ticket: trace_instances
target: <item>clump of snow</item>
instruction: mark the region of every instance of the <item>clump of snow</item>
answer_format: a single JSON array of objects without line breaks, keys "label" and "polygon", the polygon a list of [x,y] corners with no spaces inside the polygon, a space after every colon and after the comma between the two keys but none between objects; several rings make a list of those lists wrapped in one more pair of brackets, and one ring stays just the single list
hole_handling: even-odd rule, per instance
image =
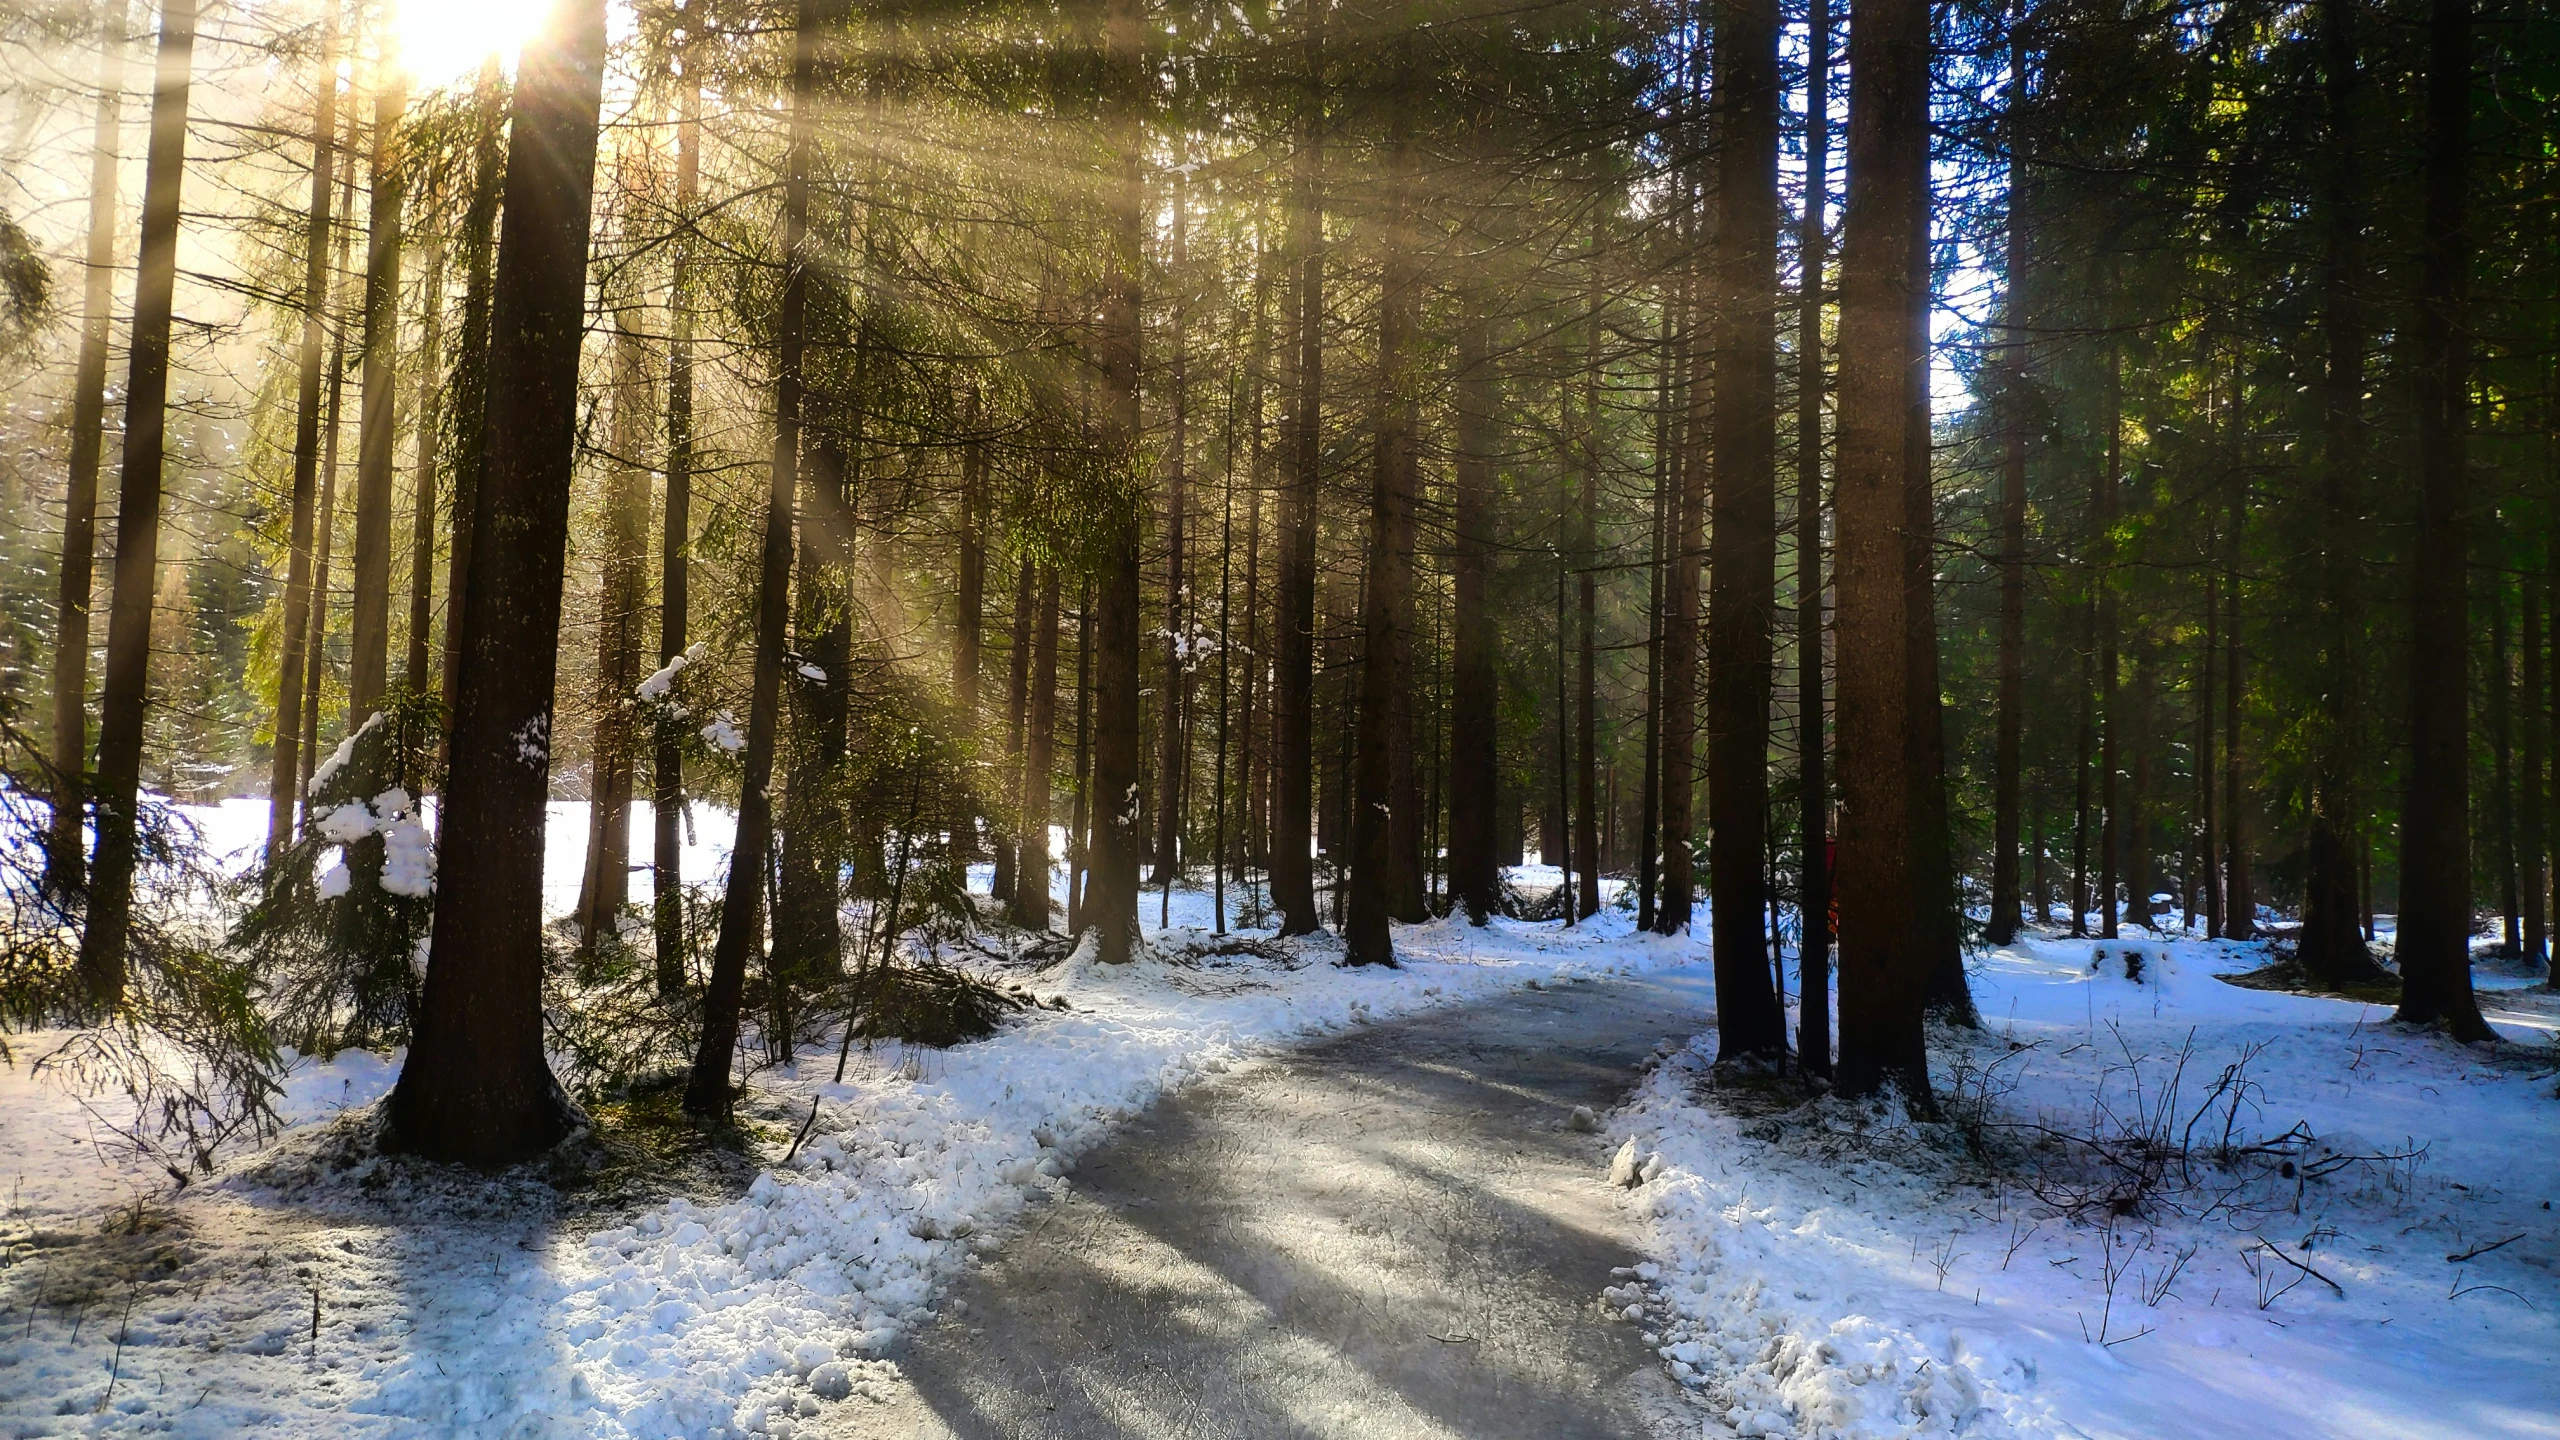
[{"label": "clump of snow", "polygon": [[729,753],[737,753],[745,748],[745,740],[736,728],[736,717],[732,711],[724,709],[717,713],[711,722],[703,727],[700,732],[705,742]]},{"label": "clump of snow", "polygon": [[665,701],[670,697],[678,676],[686,669],[701,662],[707,653],[704,642],[695,642],[679,655],[640,682],[634,689],[635,697],[644,702],[656,703]]},{"label": "clump of snow", "polygon": [[328,758],[315,767],[310,780],[307,793],[315,795],[321,793],[340,770],[352,760],[357,743],[367,734],[387,721],[385,712],[376,711],[341,741]]},{"label": "clump of snow", "polygon": [[[378,794],[369,802],[359,799],[315,811],[313,826],[331,844],[344,848],[378,833],[384,840],[384,857],[378,884],[387,893],[420,899],[433,892],[435,865],[433,838],[409,793],[397,785]],[[341,849],[323,871],[317,884],[321,899],[336,899],[348,894],[353,884]]]}]

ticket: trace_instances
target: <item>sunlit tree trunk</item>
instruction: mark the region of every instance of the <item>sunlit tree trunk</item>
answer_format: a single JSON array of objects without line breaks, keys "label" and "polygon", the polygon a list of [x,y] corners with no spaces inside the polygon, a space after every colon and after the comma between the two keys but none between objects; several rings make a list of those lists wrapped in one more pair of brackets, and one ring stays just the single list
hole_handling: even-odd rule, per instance
[{"label": "sunlit tree trunk", "polygon": [[1307,0],[1304,93],[1300,98],[1285,258],[1291,272],[1284,331],[1286,472],[1280,487],[1278,515],[1274,757],[1269,874],[1283,936],[1307,934],[1320,928],[1309,848],[1314,787],[1313,688],[1318,470],[1321,462],[1322,333],[1324,318],[1324,253],[1320,186],[1323,85],[1322,11],[1327,0]]},{"label": "sunlit tree trunk", "polygon": [[[1134,504],[1097,517],[1094,802],[1091,888],[1083,920],[1097,932],[1097,957],[1107,963],[1126,962],[1136,955],[1140,831],[1140,517]],[[1145,16],[1141,0],[1110,0],[1105,17],[1104,108],[1119,154],[1107,186],[1108,250],[1096,339],[1101,440],[1106,463],[1135,464],[1140,438],[1139,390],[1141,367],[1140,293],[1144,199],[1141,159],[1144,96]]]},{"label": "sunlit tree trunk", "polygon": [[451,753],[451,718],[458,713],[463,625],[482,471],[485,467],[497,222],[508,164],[506,133],[510,88],[493,58],[482,67],[473,98],[472,192],[462,223],[465,283],[456,358],[452,373],[454,434],[452,519],[448,544],[445,637],[441,693],[448,724],[445,752]]},{"label": "sunlit tree trunk", "polygon": [[145,726],[166,433],[171,327],[196,15],[196,0],[164,0],[156,57],[128,378],[116,541],[97,768],[95,851],[91,863],[89,904],[77,964],[85,998],[101,1012],[116,1008],[124,997],[137,841],[139,784]]},{"label": "sunlit tree trunk", "polygon": [[1824,466],[1822,452],[1824,373],[1822,330],[1826,203],[1828,194],[1828,83],[1830,47],[1830,0],[1809,0],[1806,79],[1805,198],[1800,224],[1800,292],[1798,344],[1796,654],[1798,669],[1800,884],[1801,903],[1799,1057],[1806,1072],[1827,1077],[1831,1067],[1829,814],[1824,725],[1822,511]]},{"label": "sunlit tree trunk", "polygon": [[393,464],[398,428],[398,345],[401,320],[399,298],[404,249],[400,122],[406,103],[405,81],[388,65],[375,99],[368,177],[370,202],[361,359],[363,388],[355,494],[355,535],[351,559],[352,605],[347,728],[351,733],[379,708],[388,684],[394,483]]},{"label": "sunlit tree trunk", "polygon": [[433,610],[438,471],[441,461],[442,341],[444,312],[445,252],[440,242],[428,246],[425,284],[422,288],[423,332],[421,340],[416,429],[417,441],[410,568],[410,614],[401,684],[413,694],[426,694],[432,661]]},{"label": "sunlit tree trunk", "polygon": [[1049,923],[1052,869],[1049,830],[1053,791],[1060,594],[1060,578],[1055,566],[1042,566],[1033,637],[1019,808],[1022,844],[1016,862],[1015,890],[1008,899],[1013,923],[1027,929],[1046,931]]},{"label": "sunlit tree trunk", "polygon": [[[86,707],[99,480],[104,439],[105,381],[112,316],[121,111],[130,20],[125,3],[112,3],[102,13],[80,345],[74,375],[58,590],[58,624],[51,672],[52,726],[51,824],[46,849],[46,887],[57,895],[75,895],[85,886]],[[296,490],[302,548],[296,555],[307,573],[309,510],[308,490]],[[289,726],[277,726],[278,775],[290,775]],[[315,204],[326,206],[326,140],[315,171]],[[316,334],[306,326],[306,348],[316,348]],[[328,99],[323,100],[321,134],[326,135]],[[323,253],[316,239],[311,254]]]},{"label": "sunlit tree trunk", "polygon": [[[665,436],[666,456],[660,559],[660,664],[672,664],[688,647],[690,514],[694,447],[694,342],[693,271],[695,210],[698,204],[701,82],[689,48],[684,53],[677,130],[676,217],[680,229],[672,249],[668,302],[671,314]],[[686,951],[681,824],[686,803],[680,724],[669,717],[657,725],[652,766],[654,979],[661,998],[678,996],[684,988]]]},{"label": "sunlit tree trunk", "polygon": [[392,1143],[433,1158],[494,1166],[547,1149],[579,1118],[546,1064],[542,1007],[542,872],[559,628],[577,419],[577,378],[605,41],[603,0],[565,0],[519,61],[505,186],[506,214],[493,290],[486,423],[486,483],[477,489],[474,551],[464,590],[459,699],[454,715],[430,959],[411,1049],[388,1105]]},{"label": "sunlit tree trunk", "polygon": [[[637,297],[623,296],[624,312],[615,324],[608,383],[613,415],[611,450],[605,474],[603,557],[597,616],[596,718],[591,745],[590,811],[584,874],[576,916],[582,950],[592,951],[601,936],[611,932],[629,899],[630,810],[635,788],[638,742],[632,692],[642,677],[646,591],[644,568],[648,514],[648,469],[645,458],[656,417],[644,337],[637,318],[627,312]],[[626,190],[626,208],[634,197]]]}]

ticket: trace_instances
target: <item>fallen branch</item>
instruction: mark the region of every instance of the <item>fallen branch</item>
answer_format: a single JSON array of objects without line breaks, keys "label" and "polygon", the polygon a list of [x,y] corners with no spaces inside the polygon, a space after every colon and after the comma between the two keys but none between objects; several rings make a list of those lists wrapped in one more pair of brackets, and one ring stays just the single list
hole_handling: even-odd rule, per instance
[{"label": "fallen branch", "polygon": [[2319,1280],[2333,1290],[2340,1298],[2344,1297],[2343,1288],[2336,1282],[2314,1268],[2283,1253],[2278,1247],[2262,1240],[2258,1243],[2265,1251],[2312,1278]]},{"label": "fallen branch", "polygon": [[2448,1263],[2462,1263],[2497,1250],[2524,1237],[2524,1231],[2490,1244],[2476,1246],[2458,1254],[2449,1254],[2445,1257]]}]

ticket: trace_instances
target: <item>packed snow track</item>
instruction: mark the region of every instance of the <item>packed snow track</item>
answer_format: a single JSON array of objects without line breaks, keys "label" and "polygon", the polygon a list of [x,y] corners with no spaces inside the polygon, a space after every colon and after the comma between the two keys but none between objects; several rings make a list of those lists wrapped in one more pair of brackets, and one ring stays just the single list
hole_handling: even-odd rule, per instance
[{"label": "packed snow track", "polygon": [[951,1290],[939,1321],[900,1347],[904,1379],[887,1403],[832,1406],[803,1433],[867,1437],[1371,1437],[1640,1436],[1683,1402],[1633,1328],[1603,1316],[1594,1298],[1614,1267],[1635,1264],[1638,1224],[1607,1185],[1601,1137],[1574,1128],[1576,1106],[1604,1113],[1637,1081],[1642,1057],[1710,1025],[1703,984],[1612,979],[1560,985],[1372,1027],[1277,1056],[1173,1095],[1079,1163],[1064,1197],[1034,1205],[1000,1249]]}]

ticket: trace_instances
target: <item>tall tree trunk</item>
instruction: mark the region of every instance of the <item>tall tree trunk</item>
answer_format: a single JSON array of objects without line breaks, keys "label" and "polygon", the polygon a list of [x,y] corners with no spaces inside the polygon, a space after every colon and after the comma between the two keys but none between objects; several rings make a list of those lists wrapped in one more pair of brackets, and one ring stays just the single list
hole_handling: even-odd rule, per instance
[{"label": "tall tree trunk", "polygon": [[[327,645],[333,596],[332,571],[336,521],[343,387],[347,359],[344,317],[339,315],[339,332],[332,345],[324,418],[312,602],[301,646],[303,654],[302,710],[300,717],[300,765],[296,792],[303,802],[303,825],[310,821],[308,803],[319,750],[319,711],[329,664]],[[342,228],[339,260],[345,260],[345,233]],[[350,193],[342,187],[342,202]]]},{"label": "tall tree trunk", "polygon": [[283,644],[280,655],[265,859],[270,866],[293,838],[303,768],[302,723],[305,646],[314,607],[314,514],[318,491],[323,368],[334,271],[329,261],[336,140],[336,29],[334,7],[324,18],[316,91],[310,197],[306,225],[302,332],[298,360],[294,477],[289,523],[287,582],[282,616]]},{"label": "tall tree trunk", "polygon": [[[2101,936],[2118,939],[2120,928],[2118,890],[2123,871],[2124,805],[2119,773],[2123,733],[2113,530],[2121,497],[2121,355],[2112,338],[2108,341],[2101,424],[2105,440],[2105,459],[2093,503],[2098,522],[2099,563],[2094,577],[2098,676],[2100,875],[2098,897]],[[2115,289],[2111,276],[2104,293],[2112,300]]]},{"label": "tall tree trunk", "polygon": [[[47,841],[45,885],[54,895],[75,895],[85,886],[86,704],[100,468],[104,441],[105,381],[112,316],[121,109],[130,20],[126,3],[120,0],[103,8],[80,344],[75,367],[58,594],[58,622],[51,674],[52,726],[51,825]],[[307,569],[309,492],[298,488],[296,517],[304,544],[297,557]],[[278,775],[290,775],[289,727],[278,723]],[[326,140],[315,171],[316,205],[326,206]],[[316,352],[316,334],[306,322],[306,349]],[[321,131],[326,135],[329,100],[323,99]],[[334,97],[334,86],[322,85],[323,94]],[[270,854],[282,844],[270,836]],[[311,254],[323,253],[315,238]]]},{"label": "tall tree trunk", "polygon": [[2516,777],[2516,830],[2523,931],[2523,958],[2528,965],[2539,966],[2546,961],[2548,929],[2546,902],[2547,869],[2544,833],[2544,798],[2545,770],[2543,617],[2540,568],[2529,564],[2522,579],[2521,681],[2519,727],[2522,733],[2521,773]]},{"label": "tall tree trunk", "polygon": [[2493,790],[2490,823],[2490,853],[2498,868],[2496,894],[2500,904],[2501,954],[2511,957],[2521,952],[2521,920],[2516,873],[2513,735],[2510,714],[2511,665],[2508,650],[2504,581],[2502,576],[2493,582],[2486,597],[2490,610],[2490,672],[2487,678],[2485,702],[2493,754]]},{"label": "tall tree trunk", "polygon": [[1849,43],[1851,86],[1846,221],[1841,259],[1838,466],[1836,486],[1840,794],[1843,804],[1837,877],[1841,920],[1839,1086],[1846,1095],[1867,1095],[1893,1084],[1918,1109],[1930,1106],[1922,1011],[1931,962],[1921,909],[1939,898],[1922,894],[1908,744],[1915,696],[1910,695],[1907,471],[1915,449],[1905,434],[1926,391],[1926,350],[1915,351],[1915,312],[1927,298],[1914,290],[1912,258],[1927,192],[1930,18],[1925,0],[1885,0],[1858,16]]},{"label": "tall tree trunk", "polygon": [[484,63],[475,90],[471,197],[463,217],[462,240],[465,259],[465,289],[452,384],[454,408],[453,515],[448,546],[444,658],[441,691],[448,724],[445,746],[449,778],[453,719],[459,712],[463,625],[482,475],[486,465],[492,353],[496,226],[510,160],[506,129],[511,87],[493,59]]},{"label": "tall tree trunk", "polygon": [[1089,577],[1081,586],[1076,611],[1077,645],[1074,786],[1068,830],[1068,873],[1067,926],[1069,935],[1080,934],[1086,874],[1090,856],[1090,731],[1092,704],[1092,585]]},{"label": "tall tree trunk", "polygon": [[1187,491],[1188,474],[1187,335],[1182,287],[1187,281],[1187,175],[1177,171],[1173,181],[1172,279],[1167,306],[1171,347],[1166,382],[1171,431],[1167,455],[1166,564],[1162,674],[1158,690],[1160,728],[1157,773],[1154,871],[1156,882],[1165,887],[1167,907],[1181,863],[1183,777],[1187,770],[1185,732],[1191,695],[1188,576]]},{"label": "tall tree trunk", "polygon": [[387,1108],[396,1143],[432,1158],[495,1166],[544,1150],[568,1132],[579,1118],[546,1064],[542,1010],[542,868],[557,651],[577,418],[577,377],[606,31],[603,0],[566,0],[520,58],[510,133],[505,215],[493,292],[484,453],[488,472],[475,500],[475,545],[464,591],[460,702],[454,714],[434,929],[415,1039]]},{"label": "tall tree trunk", "polygon": [[1278,516],[1274,771],[1269,869],[1273,903],[1280,913],[1279,933],[1284,937],[1311,933],[1320,928],[1309,848],[1314,799],[1313,684],[1318,476],[1321,462],[1324,251],[1321,204],[1323,79],[1322,13],[1327,0],[1306,0],[1305,71],[1296,124],[1293,188],[1285,252],[1291,275],[1284,330],[1286,475],[1280,488]]},{"label": "tall tree trunk", "polygon": [[1799,1032],[1797,1043],[1801,1066],[1811,1075],[1828,1076],[1831,1070],[1829,812],[1824,743],[1822,507],[1823,346],[1822,329],[1826,205],[1828,194],[1828,80],[1831,58],[1829,0],[1809,0],[1804,204],[1799,227],[1800,271],[1796,545],[1800,868]]},{"label": "tall tree trunk", "polygon": [[1409,722],[1408,659],[1412,618],[1412,537],[1416,481],[1415,412],[1411,397],[1420,283],[1412,251],[1414,236],[1405,215],[1415,158],[1411,129],[1412,94],[1419,80],[1411,34],[1395,37],[1388,97],[1388,189],[1383,227],[1378,346],[1380,377],[1377,404],[1352,801],[1351,868],[1344,956],[1348,964],[1395,964],[1389,921],[1401,912],[1403,869],[1397,841],[1413,817],[1399,815],[1410,799],[1395,782],[1395,718],[1402,708]]},{"label": "tall tree trunk", "polygon": [[[1597,275],[1585,319],[1580,428],[1577,459],[1581,503],[1575,543],[1577,569],[1576,782],[1579,797],[1574,848],[1579,865],[1579,891],[1574,903],[1577,917],[1596,915],[1600,905],[1600,804],[1596,689],[1597,675],[1597,569],[1599,565],[1598,519],[1602,473],[1599,445],[1600,329]],[[1596,242],[1591,262],[1596,272],[1601,254]]]},{"label": "tall tree trunk", "polygon": [[414,695],[426,694],[431,663],[438,470],[441,460],[442,342],[445,289],[445,251],[440,241],[428,245],[426,278],[422,290],[423,329],[419,369],[416,431],[417,441],[410,570],[411,604],[401,685]]},{"label": "tall tree trunk", "polygon": [[100,1012],[113,1011],[124,999],[137,838],[140,772],[148,698],[148,666],[155,599],[173,300],[196,10],[195,0],[164,0],[157,50],[129,362],[116,543],[97,768],[96,832],[87,914],[76,968],[87,1000]]},{"label": "tall tree trunk", "polygon": [[[1661,874],[1655,919],[1658,932],[1675,936],[1690,924],[1694,900],[1693,820],[1697,773],[1699,635],[1701,606],[1699,557],[1704,545],[1708,466],[1705,459],[1710,387],[1698,372],[1706,367],[1694,362],[1687,369],[1678,474],[1667,545],[1667,598],[1662,649]],[[1708,342],[1702,304],[1693,299],[1688,309],[1690,335]]]},{"label": "tall tree trunk", "polygon": [[[672,250],[668,302],[671,314],[665,436],[666,458],[660,561],[660,664],[670,665],[687,652],[688,640],[690,511],[694,449],[694,317],[692,301],[695,211],[699,198],[700,76],[688,49],[683,71],[677,130],[676,235]],[[652,765],[654,979],[661,998],[677,997],[684,989],[686,951],[681,824],[686,803],[682,763],[682,726],[669,716],[657,724]],[[457,523],[462,511],[457,492]]]},{"label": "tall tree trunk", "polygon": [[2129,784],[2124,795],[2126,818],[2121,832],[2122,864],[2127,892],[2127,914],[2133,922],[2146,929],[2155,927],[2152,814],[2155,767],[2151,734],[2156,686],[2151,641],[2148,630],[2137,630],[2131,639],[2133,681],[2126,726],[2126,747],[2129,751]]},{"label": "tall tree trunk", "polygon": [[1708,657],[1710,863],[1720,1058],[1784,1057],[1785,1019],[1766,959],[1768,762],[1776,589],[1776,386],[1775,314],[1780,15],[1776,0],[1718,0],[1714,93],[1720,106],[1719,205],[1715,263],[1714,476]]},{"label": "tall tree trunk", "polygon": [[793,555],[810,282],[819,257],[808,233],[811,164],[817,125],[815,83],[818,48],[842,17],[834,0],[798,0],[789,99],[783,218],[784,279],[777,322],[775,422],[760,557],[749,725],[743,759],[737,829],[699,1043],[684,1098],[688,1113],[724,1120],[732,1113],[731,1061],[737,1043],[744,986],[752,958],[762,952],[768,871],[772,857],[773,806],[770,789],[779,725]]},{"label": "tall tree trunk", "polygon": [[[1098,518],[1094,788],[1096,796],[1091,886],[1084,920],[1097,931],[1097,958],[1112,964],[1133,959],[1138,939],[1140,734],[1140,517],[1135,503]],[[1139,448],[1140,312],[1143,200],[1144,8],[1139,0],[1109,0],[1105,28],[1105,110],[1118,150],[1116,173],[1107,183],[1110,236],[1096,346],[1102,394],[1100,427],[1106,464],[1133,460]]]},{"label": "tall tree trunk", "polygon": [[2218,665],[2220,577],[2208,570],[2204,594],[2204,629],[2195,674],[2197,725],[2194,753],[2200,837],[2198,864],[2204,889],[2207,937],[2220,937],[2226,924],[2225,893],[2220,861],[2222,816],[2216,802],[2215,687]]},{"label": "tall tree trunk", "polygon": [[644,337],[627,313],[616,323],[608,385],[613,409],[612,453],[605,476],[604,548],[597,620],[596,718],[591,748],[590,822],[581,892],[576,914],[581,950],[592,952],[600,936],[612,929],[629,900],[630,814],[639,744],[631,700],[642,675],[648,471],[644,458],[655,419]]},{"label": "tall tree trunk", "polygon": [[2474,999],[2468,949],[2471,915],[2467,609],[2470,206],[2471,0],[2430,0],[2422,172],[2424,190],[2415,364],[2419,498],[2411,582],[2410,756],[2402,815],[2402,869],[2398,953],[2403,981],[2400,1020],[2418,1025],[2444,1024],[2463,1043],[2493,1037]]},{"label": "tall tree trunk", "polygon": [[2002,479],[1999,556],[1999,592],[1993,794],[1994,824],[1990,905],[1984,935],[1989,944],[2006,945],[2016,938],[2020,916],[2019,865],[2023,712],[2027,452],[2029,427],[2026,302],[2029,257],[2023,113],[2027,78],[2023,29],[2024,5],[2012,6],[2006,109],[2003,124],[2008,146],[2005,289],[2002,302],[2004,337],[2001,374]]},{"label": "tall tree trunk", "polygon": [[1049,923],[1052,870],[1049,831],[1053,792],[1060,587],[1060,578],[1054,566],[1042,566],[1039,589],[1039,607],[1034,631],[1026,736],[1019,801],[1022,841],[1016,864],[1016,888],[1010,899],[1012,923],[1027,929],[1046,931]]},{"label": "tall tree trunk", "polygon": [[1450,699],[1449,878],[1454,907],[1463,907],[1471,924],[1483,926],[1502,908],[1496,830],[1500,639],[1486,588],[1495,539],[1494,461],[1498,400],[1484,295],[1470,290],[1463,298],[1454,378],[1455,446],[1452,468],[1452,527],[1453,649]]},{"label": "tall tree trunk", "polygon": [[[2076,938],[2086,938],[2091,902],[2089,851],[2095,735],[2096,650],[2095,639],[2097,604],[2094,589],[2098,582],[2094,564],[2085,575],[2092,592],[2081,601],[2082,622],[2081,667],[2074,755],[2075,793],[2072,865],[2070,934]],[[2090,542],[2093,552],[2097,542],[2094,534]]]},{"label": "tall tree trunk", "polygon": [[[980,737],[980,676],[984,626],[987,511],[987,451],[981,431],[984,422],[980,392],[972,385],[964,400],[962,422],[964,434],[957,550],[952,686],[955,730],[973,754]],[[951,858],[962,864],[978,856],[978,807],[972,787],[955,786],[954,807],[949,817]]]},{"label": "tall tree trunk", "polygon": [[398,345],[401,319],[399,299],[404,248],[400,121],[406,106],[406,83],[392,70],[375,96],[369,176],[370,211],[364,304],[363,389],[356,490],[348,729],[351,733],[378,710],[388,686],[394,463],[398,426]]}]

